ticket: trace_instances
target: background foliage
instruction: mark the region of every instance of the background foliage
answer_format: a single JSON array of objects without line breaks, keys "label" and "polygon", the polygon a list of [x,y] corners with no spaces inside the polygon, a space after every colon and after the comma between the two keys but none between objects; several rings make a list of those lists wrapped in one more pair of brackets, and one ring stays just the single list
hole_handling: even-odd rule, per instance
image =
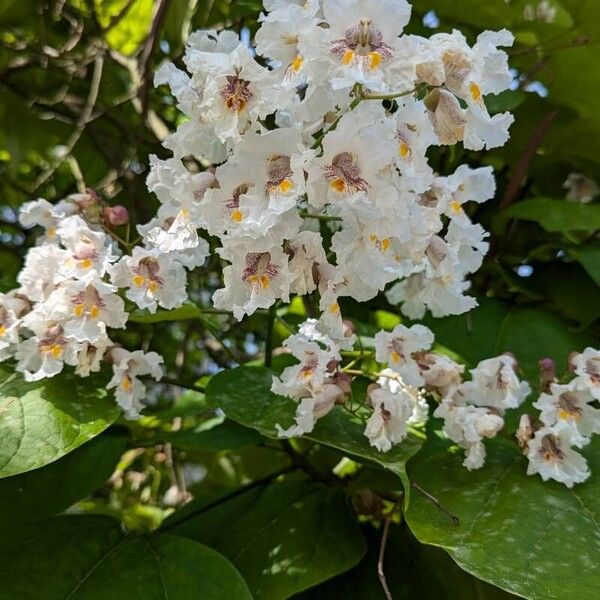
[{"label": "background foliage", "polygon": [[[589,482],[572,490],[524,476],[524,459],[502,441],[490,447],[490,463],[476,474],[465,471],[431,424],[427,443],[416,435],[383,459],[367,446],[346,413],[331,413],[308,439],[285,443],[270,438],[274,425],[290,407],[269,399],[269,374],[259,367],[230,370],[206,383],[217,370],[262,360],[267,315],[258,313],[240,324],[207,308],[218,282],[219,262],[217,258],[191,276],[192,301],[180,309],[151,317],[139,311],[119,342],[163,353],[172,382],[154,387],[145,416],[134,424],[121,419],[103,388],[106,378],[94,382],[60,377],[41,386],[25,384],[6,371],[0,372],[0,599],[171,598],[372,599],[385,597],[377,572],[383,528],[389,532],[383,566],[393,598],[506,599],[512,594],[535,599],[585,600],[600,590],[597,560],[600,536],[598,492],[600,453],[597,443],[586,450],[594,475]],[[460,28],[472,40],[481,30],[508,27],[517,37],[510,59],[516,88],[490,100],[491,112],[513,110],[516,119],[508,145],[488,153],[440,148],[432,161],[440,174],[449,174],[462,162],[496,168],[498,196],[471,215],[493,233],[491,252],[472,283],[481,307],[466,315],[427,322],[440,345],[473,366],[481,359],[509,350],[518,357],[524,376],[535,386],[539,359],[550,355],[565,372],[568,352],[598,344],[600,309],[600,203],[577,205],[565,201],[562,184],[571,171],[600,180],[600,73],[599,69],[600,3],[596,0],[547,0],[555,18],[547,23],[534,0],[415,0],[410,32],[424,34]],[[134,222],[145,223],[156,211],[156,201],[145,188],[149,154],[166,155],[159,142],[181,119],[165,89],[152,89],[153,70],[166,57],[178,63],[188,31],[200,27],[232,28],[250,37],[261,9],[259,0],[4,0],[0,4],[0,291],[10,289],[35,233],[19,228],[18,205],[38,195],[53,201],[89,186],[111,203],[126,205]],[[380,297],[366,308],[349,303],[343,309],[364,335],[399,322],[397,312]],[[275,346],[288,335],[284,324],[304,320],[308,306],[295,302],[279,311],[274,330]],[[428,490],[459,518],[458,526],[422,495],[411,491],[411,481]],[[402,519],[385,516],[401,503],[406,508]],[[274,369],[282,368],[287,357],[276,355]]]}]

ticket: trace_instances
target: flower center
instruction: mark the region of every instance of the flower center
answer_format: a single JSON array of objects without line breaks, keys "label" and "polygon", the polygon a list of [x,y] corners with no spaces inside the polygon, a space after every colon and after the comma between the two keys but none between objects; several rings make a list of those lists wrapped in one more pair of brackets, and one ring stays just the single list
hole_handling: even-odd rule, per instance
[{"label": "flower center", "polygon": [[63,328],[59,325],[54,325],[48,329],[43,337],[38,344],[38,348],[41,353],[49,356],[54,359],[58,359],[62,356],[65,345],[66,347],[66,342],[63,336]]},{"label": "flower center", "polygon": [[332,188],[339,193],[367,191],[369,184],[361,177],[359,166],[353,154],[349,152],[342,152],[334,157],[330,166],[324,167],[324,176]]},{"label": "flower center", "polygon": [[147,257],[140,260],[137,267],[133,268],[133,283],[137,288],[145,287],[149,292],[154,293],[164,285],[164,280],[159,276],[160,268],[158,261],[151,257]]},{"label": "flower center", "polygon": [[579,405],[576,395],[571,392],[566,392],[561,394],[558,401],[559,412],[558,413],[560,418],[564,420],[570,420],[579,421],[582,417],[583,410]]},{"label": "flower center", "polygon": [[292,189],[294,185],[291,179],[293,172],[291,168],[291,160],[289,156],[281,155],[273,155],[267,159],[267,176],[268,180],[265,187],[265,191],[269,194],[277,191],[281,193],[286,193]]},{"label": "flower center", "polygon": [[330,50],[334,55],[339,56],[342,64],[347,66],[358,61],[370,70],[374,70],[378,69],[383,61],[392,57],[392,48],[383,42],[383,37],[380,31],[374,27],[371,21],[367,19],[362,19],[359,25],[350,27],[346,31],[343,39],[334,40],[331,46]]},{"label": "flower center", "polygon": [[242,274],[242,280],[247,283],[264,290],[269,288],[272,280],[278,275],[279,267],[271,262],[271,256],[268,251],[263,253],[248,253],[246,257],[246,266]]},{"label": "flower center", "polygon": [[565,456],[559,445],[559,439],[554,434],[547,434],[542,439],[539,451],[539,453],[546,462],[563,460]]},{"label": "flower center", "polygon": [[85,317],[94,319],[98,317],[101,310],[105,305],[104,301],[95,287],[88,285],[84,291],[80,292],[72,297],[71,301],[73,305],[73,311],[76,317],[81,318]]},{"label": "flower center", "polygon": [[248,192],[252,184],[245,183],[238,186],[233,192],[232,197],[225,202],[225,207],[229,214],[230,219],[236,223],[240,223],[244,218],[243,212],[239,209],[240,201],[240,197]]},{"label": "flower center", "polygon": [[253,95],[250,86],[250,82],[240,78],[236,75],[234,76],[226,76],[227,84],[221,89],[220,94],[222,99],[226,107],[233,112],[242,112],[246,107],[248,102],[252,99]]}]

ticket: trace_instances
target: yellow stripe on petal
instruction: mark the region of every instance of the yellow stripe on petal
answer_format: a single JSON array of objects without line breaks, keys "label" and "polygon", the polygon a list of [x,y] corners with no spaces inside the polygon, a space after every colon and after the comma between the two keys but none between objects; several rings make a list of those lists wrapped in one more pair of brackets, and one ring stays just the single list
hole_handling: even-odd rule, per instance
[{"label": "yellow stripe on petal", "polygon": [[344,52],[344,53],[342,57],[342,64],[347,65],[348,65],[354,60],[355,56],[355,52],[349,49]]},{"label": "yellow stripe on petal", "polygon": [[380,53],[378,52],[371,52],[368,54],[369,62],[369,69],[371,70],[375,70],[380,66],[382,61],[382,57]]},{"label": "yellow stripe on petal", "polygon": [[141,287],[144,285],[145,279],[142,275],[135,275],[133,278],[133,282],[136,287]]}]

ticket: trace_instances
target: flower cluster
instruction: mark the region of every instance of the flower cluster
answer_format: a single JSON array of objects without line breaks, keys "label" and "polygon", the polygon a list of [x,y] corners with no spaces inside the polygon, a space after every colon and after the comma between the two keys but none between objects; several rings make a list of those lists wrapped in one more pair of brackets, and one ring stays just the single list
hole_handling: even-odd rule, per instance
[{"label": "flower cluster", "polygon": [[[123,240],[113,230],[129,221],[124,207],[107,207],[94,192],[74,195],[54,205],[39,199],[22,206],[20,221],[26,227],[40,226],[45,232],[28,254],[15,291],[0,296],[0,361],[15,358],[18,369],[29,382],[54,376],[69,364],[82,377],[99,370],[103,361],[113,366],[109,386],[128,416],[138,416],[146,391],[141,376],[162,377],[160,355],[126,350],[111,342],[108,331],[125,327],[130,306],[151,311],[176,309],[187,300],[187,271],[203,265],[211,250],[205,237],[212,236],[223,264],[222,287],[213,294],[214,307],[241,319],[296,296],[314,295],[320,318],[308,321],[284,345],[299,362],[274,379],[272,391],[298,402],[295,424],[277,431],[283,438],[311,432],[319,419],[341,404],[365,421],[365,436],[382,453],[404,440],[411,426],[428,418],[428,398],[439,401],[434,414],[443,420],[446,435],[465,450],[465,467],[481,468],[486,454],[483,439],[495,436],[504,426],[504,411],[519,407],[531,389],[518,379],[516,360],[508,354],[483,361],[464,378],[465,367],[432,350],[433,332],[420,325],[379,332],[371,341],[371,358],[379,365],[366,391],[366,403],[354,408],[352,361],[344,366],[344,353],[368,346],[342,318],[340,298],[369,301],[381,293],[411,319],[464,313],[476,306],[467,277],[478,269],[488,248],[487,232],[470,218],[475,203],[485,202],[496,194],[492,168],[461,165],[450,175],[438,175],[428,163],[434,147],[459,144],[472,151],[505,145],[513,119],[509,113],[489,114],[485,97],[509,89],[512,79],[504,47],[512,45],[513,37],[507,30],[482,32],[471,47],[459,31],[424,37],[402,34],[412,11],[406,0],[265,0],[253,49],[232,32],[198,31],[191,35],[183,59],[186,71],[166,62],[156,72],[155,85],[168,84],[185,119],[163,143],[173,156],[164,160],[151,155],[147,185],[161,205],[151,222],[137,225],[139,243]],[[570,446],[582,446],[598,428],[592,399],[599,399],[598,352],[590,349],[572,359],[577,378],[565,385],[553,381],[538,401],[543,427],[536,428],[525,418],[518,437],[530,460],[530,471],[571,484],[588,476],[584,460]],[[573,174],[565,184],[571,200],[590,201],[598,193],[593,181]]]},{"label": "flower cluster", "polygon": [[570,487],[587,479],[590,474],[586,459],[572,447],[580,448],[588,444],[592,435],[600,433],[600,409],[593,405],[600,399],[600,352],[588,347],[583,353],[575,354],[570,358],[570,365],[576,376],[569,382],[565,384],[558,383],[554,377],[546,381],[542,393],[533,406],[540,411],[539,423],[533,424],[530,416],[526,414],[522,416],[517,436],[520,444],[529,461],[528,474],[539,473],[543,480],[554,479]]},{"label": "flower cluster", "polygon": [[[146,388],[137,378],[141,375],[151,375],[158,379],[162,376],[161,359],[156,353],[130,352],[112,343],[107,330],[124,328],[128,318],[123,299],[118,294],[120,284],[142,288],[142,284],[137,285],[137,278],[142,278],[142,269],[131,274],[131,281],[126,282],[119,275],[128,257],[119,258],[120,252],[113,240],[103,229],[123,222],[128,218],[122,207],[103,208],[95,193],[89,192],[71,196],[55,205],[41,199],[26,203],[21,209],[21,222],[24,227],[41,226],[46,233],[38,239],[38,245],[30,249],[18,278],[19,287],[6,294],[0,294],[0,360],[17,359],[16,370],[22,372],[26,381],[36,381],[59,374],[65,365],[73,366],[77,375],[84,377],[100,370],[103,360],[113,365],[114,376],[108,387],[116,388],[116,400],[129,417],[137,416]],[[146,262],[147,270],[152,271],[151,262]]]}]

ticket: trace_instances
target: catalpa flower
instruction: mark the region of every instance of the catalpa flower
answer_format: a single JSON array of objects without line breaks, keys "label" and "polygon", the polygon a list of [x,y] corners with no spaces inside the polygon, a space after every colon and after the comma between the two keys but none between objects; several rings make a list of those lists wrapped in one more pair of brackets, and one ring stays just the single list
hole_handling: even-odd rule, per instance
[{"label": "catalpa flower", "polygon": [[561,422],[570,424],[584,436],[589,437],[593,434],[600,434],[600,409],[593,407],[594,398],[589,390],[579,390],[572,384],[564,385],[553,383],[550,387],[550,393],[542,393],[537,402],[532,405],[541,412],[540,419],[544,425],[549,427]]},{"label": "catalpa flower", "polygon": [[187,297],[186,288],[186,275],[182,265],[172,258],[171,254],[162,254],[157,250],[145,250],[136,245],[131,256],[125,256],[110,269],[111,280],[114,285],[127,289],[126,296],[140,308],[146,308],[154,314],[159,304],[162,308],[171,309],[181,306]]},{"label": "catalpa flower", "polygon": [[229,242],[219,250],[220,255],[231,264],[223,269],[224,287],[216,291],[213,297],[214,306],[219,309],[232,310],[236,319],[241,320],[245,314],[251,315],[259,308],[268,308],[278,299],[289,302],[290,285],[293,280],[293,276],[288,267],[288,257],[283,251],[280,245],[274,244],[269,238],[254,241],[242,239]]},{"label": "catalpa flower", "polygon": [[117,346],[109,351],[108,357],[113,366],[113,377],[107,385],[107,389],[115,388],[116,401],[124,411],[126,416],[131,419],[137,418],[144,407],[141,401],[146,396],[146,387],[138,378],[149,374],[157,381],[161,380],[163,373],[162,364],[164,359],[155,352],[145,353],[141,351],[130,352]]},{"label": "catalpa flower", "polygon": [[27,327],[34,331],[34,335],[20,344],[15,355],[18,361],[16,370],[22,372],[26,381],[36,381],[54,376],[61,372],[65,364],[76,365],[77,343],[66,338],[63,326],[59,323],[32,318],[27,321]]},{"label": "catalpa flower", "polygon": [[590,440],[581,436],[577,430],[562,421],[552,427],[544,427],[536,431],[533,438],[528,442],[527,457],[529,461],[527,475],[538,473],[544,481],[552,479],[572,488],[575,483],[581,483],[589,477],[590,473],[586,460],[573,447],[580,448]]},{"label": "catalpa flower", "polygon": [[594,349],[590,347],[584,350],[584,352],[571,357],[570,361],[577,376],[572,383],[577,389],[584,390],[588,390],[596,400],[600,400],[600,351]]},{"label": "catalpa flower", "polygon": [[381,0],[375,3],[367,0],[323,0],[323,11],[329,27],[329,51],[332,63],[331,74],[331,84],[334,88],[351,88],[355,83],[363,84],[372,90],[386,92],[403,82],[409,90],[412,82],[407,85],[398,76],[400,61],[399,37],[410,18],[411,6],[404,0]]},{"label": "catalpa flower", "polygon": [[380,331],[375,337],[376,361],[387,364],[391,370],[400,375],[406,384],[414,386],[421,386],[424,382],[418,363],[413,356],[417,353],[425,351],[431,347],[434,338],[433,334],[427,327],[420,325],[414,325],[409,328],[403,325],[398,325],[390,332]]},{"label": "catalpa flower", "polygon": [[98,278],[87,280],[74,280],[66,281],[50,296],[46,302],[51,317],[62,322],[65,337],[81,342],[95,343],[106,336],[106,328],[124,328],[127,320],[127,314],[124,309],[124,301],[116,294],[117,288],[104,282]]}]

